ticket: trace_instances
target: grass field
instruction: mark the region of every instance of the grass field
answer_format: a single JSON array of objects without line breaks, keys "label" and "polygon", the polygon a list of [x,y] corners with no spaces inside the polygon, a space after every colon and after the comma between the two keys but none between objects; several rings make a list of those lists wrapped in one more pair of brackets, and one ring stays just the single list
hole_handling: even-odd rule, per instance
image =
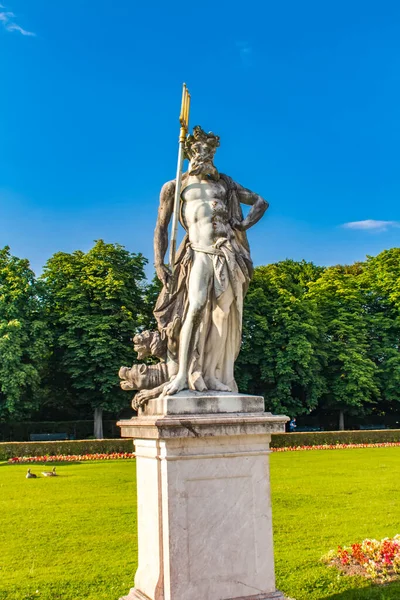
[{"label": "grass field", "polygon": [[319,562],[320,557],[338,545],[348,545],[366,538],[376,538],[391,537],[400,532],[400,448],[375,448],[363,449],[278,453],[271,456],[272,467],[271,471],[277,583],[283,591],[296,600],[400,600],[400,583],[393,583],[384,587],[374,586],[366,580],[346,577]]},{"label": "grass field", "polygon": [[[26,465],[0,465],[0,513],[1,517],[0,550],[0,600],[116,600],[131,587],[136,567],[136,507],[135,462],[117,461],[59,465],[57,469],[60,477],[25,480]],[[32,465],[32,472],[39,474],[44,469],[38,465]]]},{"label": "grass field", "polygon": [[[0,600],[116,600],[131,587],[136,566],[136,497],[134,460],[59,465],[59,478],[25,480],[26,466],[0,464]],[[380,587],[360,579],[344,577],[320,562],[320,557],[339,544],[349,544],[367,537],[382,538],[400,533],[400,448],[321,451],[273,454],[271,458],[277,582],[280,589],[295,600],[400,600],[400,582]],[[39,474],[42,469],[36,465],[31,469]]]}]

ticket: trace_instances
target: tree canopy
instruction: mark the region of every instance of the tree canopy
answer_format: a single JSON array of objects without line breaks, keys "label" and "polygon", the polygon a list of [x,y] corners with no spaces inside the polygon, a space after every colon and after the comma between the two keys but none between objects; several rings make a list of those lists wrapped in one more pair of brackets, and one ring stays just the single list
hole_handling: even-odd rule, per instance
[{"label": "tree canopy", "polygon": [[[68,388],[74,404],[91,405],[97,417],[96,434],[101,437],[101,415],[103,410],[118,409],[126,403],[126,394],[119,390],[117,373],[121,365],[132,363],[135,358],[131,338],[141,324],[145,277],[144,270],[146,260],[142,255],[131,253],[118,244],[108,244],[100,240],[87,252],[77,251],[70,254],[61,252],[57,253],[47,261],[41,280],[46,290],[45,301],[46,318],[54,338],[53,347],[54,371],[53,386],[57,387],[59,380],[61,389]],[[56,388],[53,394],[60,396]]]},{"label": "tree canopy", "polygon": [[0,419],[18,418],[29,413],[39,406],[41,398],[40,384],[42,373],[49,355],[49,345],[51,333],[45,324],[39,286],[35,280],[35,276],[29,265],[29,261],[11,255],[10,248],[7,246],[0,250]]},{"label": "tree canopy", "polygon": [[304,262],[285,261],[256,269],[245,303],[243,325],[243,342],[236,369],[240,390],[264,395],[268,410],[295,415],[306,414],[315,409],[338,412],[339,426],[343,428],[345,413],[360,415],[398,410],[400,397],[400,249],[394,248],[355,265],[323,268]]},{"label": "tree canopy", "polygon": [[377,397],[379,409],[383,411],[398,411],[400,407],[400,255],[400,248],[394,248],[383,252],[375,257],[369,257],[366,262],[362,279],[362,283],[366,306],[368,311],[368,320],[369,350],[370,356],[377,368],[377,383],[379,390]]},{"label": "tree canopy", "polygon": [[350,267],[332,267],[325,270],[318,279],[310,285],[309,296],[315,300],[317,308],[322,324],[322,344],[326,359],[324,370],[325,388],[319,400],[322,407],[339,410],[342,421],[344,411],[363,413],[368,410],[370,404],[374,402],[378,394],[377,375],[377,367],[371,358],[369,339],[371,322],[365,296],[360,281],[363,271],[363,265],[356,264]]},{"label": "tree canopy", "polygon": [[287,260],[276,264],[256,268],[245,303],[244,312],[242,349],[237,362],[236,373],[240,389],[264,396],[268,410],[281,413],[300,414],[308,412],[315,408],[325,385],[323,374],[323,368],[325,360],[321,334],[321,320],[316,303],[308,294],[310,282],[315,281],[324,270],[311,263]]}]

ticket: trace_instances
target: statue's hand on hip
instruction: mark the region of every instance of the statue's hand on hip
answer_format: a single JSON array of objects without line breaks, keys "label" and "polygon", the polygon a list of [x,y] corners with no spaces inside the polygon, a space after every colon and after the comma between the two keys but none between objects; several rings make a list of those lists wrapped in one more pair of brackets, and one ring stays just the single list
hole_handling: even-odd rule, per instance
[{"label": "statue's hand on hip", "polygon": [[235,230],[243,231],[244,229],[243,225],[243,221],[239,221],[239,220],[235,218],[231,218],[229,221],[230,225],[231,225],[232,229],[237,229]]}]

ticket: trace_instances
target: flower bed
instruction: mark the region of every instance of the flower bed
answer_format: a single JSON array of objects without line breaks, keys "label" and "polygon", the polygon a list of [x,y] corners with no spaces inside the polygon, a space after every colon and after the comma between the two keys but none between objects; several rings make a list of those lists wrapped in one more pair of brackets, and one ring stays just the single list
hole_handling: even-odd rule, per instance
[{"label": "flower bed", "polygon": [[400,442],[384,442],[380,443],[364,443],[360,444],[354,443],[345,444],[341,443],[335,444],[311,445],[312,446],[295,446],[277,447],[273,447],[270,449],[274,452],[288,452],[295,451],[318,450],[331,450],[346,449],[369,448],[377,448],[396,447],[400,447]]},{"label": "flower bed", "polygon": [[360,543],[353,544],[349,547],[338,547],[337,551],[331,551],[323,560],[330,565],[338,568],[349,575],[360,575],[373,580],[379,583],[386,583],[392,581],[400,577],[400,535],[397,535],[393,538],[385,538],[380,541],[372,539],[366,539]]},{"label": "flower bed", "polygon": [[15,457],[8,460],[8,464],[35,463],[67,462],[76,462],[102,460],[131,459],[135,457],[135,453],[114,453],[106,454],[94,453],[96,454],[72,455],[60,455],[42,456],[20,457]]}]

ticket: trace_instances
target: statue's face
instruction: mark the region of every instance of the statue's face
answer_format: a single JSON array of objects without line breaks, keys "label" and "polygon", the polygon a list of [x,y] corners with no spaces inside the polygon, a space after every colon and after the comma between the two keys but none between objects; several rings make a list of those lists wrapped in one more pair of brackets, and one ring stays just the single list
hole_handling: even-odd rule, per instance
[{"label": "statue's face", "polygon": [[215,179],[219,178],[218,172],[213,163],[215,148],[203,141],[198,140],[191,144],[191,156],[189,172],[190,175],[205,176],[209,176]]},{"label": "statue's face", "polygon": [[138,359],[143,359],[151,355],[150,349],[151,339],[147,331],[142,334],[137,334],[133,339],[134,346],[134,350],[137,354]]}]

